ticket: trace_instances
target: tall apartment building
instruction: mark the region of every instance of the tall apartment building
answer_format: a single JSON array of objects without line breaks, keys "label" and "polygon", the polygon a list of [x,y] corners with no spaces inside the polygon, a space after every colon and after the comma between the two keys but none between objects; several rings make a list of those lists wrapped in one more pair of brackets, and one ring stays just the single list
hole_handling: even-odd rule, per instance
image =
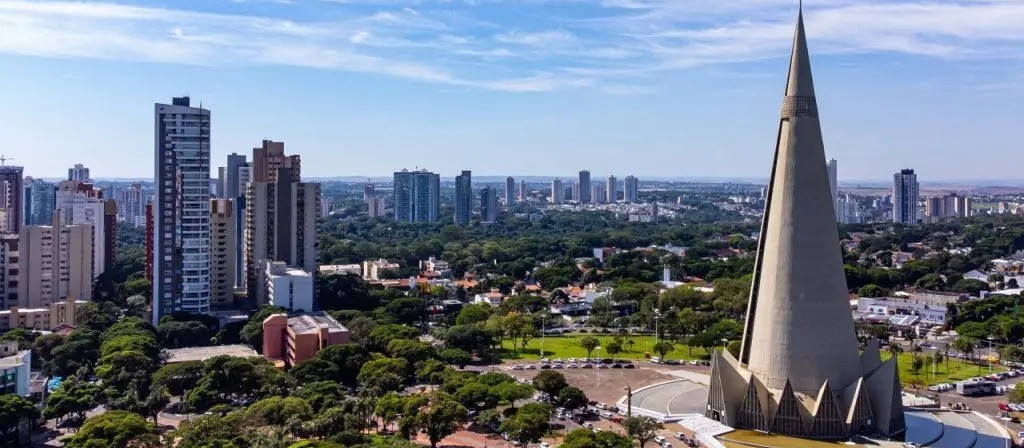
[{"label": "tall apartment building", "polygon": [[556,178],[551,181],[551,190],[550,203],[557,204],[562,202],[564,198],[564,193],[565,193],[562,181]]},{"label": "tall apartment building", "polygon": [[639,181],[637,177],[630,175],[623,180],[623,201],[627,203],[637,203],[639,200]]},{"label": "tall apartment building", "polygon": [[244,197],[247,184],[253,181],[253,162],[248,162],[239,165],[238,168],[237,189],[239,197]]},{"label": "tall apartment building", "polygon": [[112,200],[102,198],[102,191],[94,188],[93,184],[72,180],[67,180],[59,182],[55,197],[55,217],[59,216],[61,220],[60,224],[69,225],[90,225],[94,233],[93,241],[96,247],[94,254],[94,275],[98,276],[113,265],[116,240],[116,203]]},{"label": "tall apartment building", "polygon": [[417,223],[423,222],[432,223],[438,220],[440,213],[440,175],[423,170],[418,171],[403,171],[394,173],[394,210],[396,222]]},{"label": "tall apartment building", "polygon": [[515,193],[516,185],[514,177],[507,177],[505,183],[504,198],[504,202],[507,208],[514,205],[516,201]]},{"label": "tall apartment building", "polygon": [[68,175],[67,180],[77,181],[85,183],[90,183],[92,182],[90,174],[90,170],[82,164],[78,163],[73,166],[74,167],[68,169]]},{"label": "tall apartment building", "polygon": [[497,221],[498,215],[498,209],[497,192],[495,188],[491,186],[487,186],[482,189],[480,194],[481,208],[481,221],[485,223],[493,223]]},{"label": "tall apartment building", "polygon": [[893,222],[907,225],[918,223],[919,184],[914,170],[910,169],[904,169],[894,175],[893,202]]},{"label": "tall apartment building", "polygon": [[526,202],[528,198],[528,190],[526,180],[520,182],[519,186],[518,197],[519,201]]},{"label": "tall apartment building", "polygon": [[244,196],[244,184],[240,184],[240,167],[247,164],[247,156],[242,154],[232,153],[227,156],[227,164],[225,168],[225,172],[223,189],[225,198],[236,198],[240,196]]},{"label": "tall apartment building", "polygon": [[18,296],[19,280],[19,259],[20,253],[19,248],[20,236],[17,234],[0,234],[0,310],[5,310],[19,304]]},{"label": "tall apartment building", "polygon": [[55,226],[24,226],[20,232],[18,277],[18,306],[22,308],[42,308],[66,299],[79,300],[92,300],[93,270],[93,232],[90,225],[57,225]]},{"label": "tall apartment building", "polygon": [[472,176],[470,171],[464,170],[455,180],[456,185],[454,223],[460,226],[465,226],[469,224],[472,217],[473,205]]},{"label": "tall apartment building", "polygon": [[593,182],[591,188],[591,192],[590,197],[592,203],[601,203],[605,202],[604,194],[605,190],[604,186],[597,182]]},{"label": "tall apartment building", "polygon": [[28,177],[24,179],[24,225],[49,225],[53,223],[53,212],[55,208],[55,203],[56,185],[39,179],[35,179]]},{"label": "tall apartment building", "polygon": [[606,186],[606,190],[605,194],[606,202],[611,203],[617,202],[618,191],[617,188],[617,178],[613,175],[609,175],[607,179]]},{"label": "tall apartment building", "polygon": [[[19,233],[24,214],[23,207],[23,167],[18,166],[0,165],[0,233]],[[4,162],[0,159],[0,163]]]},{"label": "tall apartment building", "polygon": [[261,296],[266,297],[267,304],[284,308],[291,312],[312,312],[314,305],[314,286],[313,273],[308,271],[288,266],[286,263],[278,261],[268,261],[263,265],[265,283],[261,286],[265,289]]},{"label": "tall apartment building", "polygon": [[230,309],[234,304],[234,289],[237,279],[237,260],[236,256],[238,242],[236,220],[237,209],[235,203],[237,199],[211,199],[210,204],[210,255],[211,309],[218,310]]},{"label": "tall apartment building", "polygon": [[827,170],[831,193],[831,196],[837,222],[843,222],[840,217],[841,213],[840,212],[838,190],[838,163],[836,159],[830,159],[827,164]]},{"label": "tall apartment building", "polygon": [[189,97],[173,98],[171,104],[155,104],[154,119],[155,142],[154,155],[155,199],[153,203],[153,322],[158,322],[163,315],[176,311],[206,313],[210,312],[210,213],[209,209],[210,141],[211,115],[209,110],[201,107],[191,107]]},{"label": "tall apartment building", "polygon": [[577,203],[582,203],[581,190],[580,183],[577,181],[572,184],[571,190],[571,200]]},{"label": "tall apartment building", "polygon": [[130,187],[120,191],[120,200],[118,206],[118,213],[120,221],[134,227],[142,227],[146,225],[146,215],[145,208],[148,201],[149,192],[143,188],[142,183],[132,183]]},{"label": "tall apartment building", "polygon": [[587,170],[580,171],[578,176],[579,192],[578,202],[583,203],[588,203],[592,202],[592,190],[590,178],[590,172]]},{"label": "tall apartment building", "polygon": [[263,140],[261,147],[253,148],[253,156],[250,182],[268,182],[272,183],[276,182],[280,168],[290,168],[289,172],[294,177],[290,180],[296,182],[301,182],[301,159],[299,155],[286,155],[284,151],[284,143],[267,140]]},{"label": "tall apartment building", "polygon": [[250,299],[255,298],[260,305],[267,303],[263,294],[265,281],[262,277],[266,261],[281,261],[290,266],[313,272],[317,271],[316,254],[316,221],[319,217],[321,187],[319,183],[308,183],[296,182],[292,168],[278,168],[275,182],[253,182],[248,184],[246,198],[246,221],[244,239],[244,265],[246,274],[245,285]]},{"label": "tall apartment building", "polygon": [[924,200],[925,207],[924,216],[926,222],[931,223],[940,221],[944,219],[956,217],[970,217],[972,204],[971,198],[951,193],[951,194],[939,197],[929,197]]},{"label": "tall apartment building", "polygon": [[386,215],[386,197],[383,195],[376,195],[376,194],[366,199],[368,207],[368,215],[372,218],[382,217]]}]

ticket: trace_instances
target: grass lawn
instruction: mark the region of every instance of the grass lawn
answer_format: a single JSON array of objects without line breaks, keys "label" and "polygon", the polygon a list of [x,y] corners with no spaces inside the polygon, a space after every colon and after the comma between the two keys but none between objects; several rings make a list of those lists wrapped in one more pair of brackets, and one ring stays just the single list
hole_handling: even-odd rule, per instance
[{"label": "grass lawn", "polygon": [[[520,350],[515,354],[511,348],[511,340],[502,340],[502,358],[507,359],[540,359],[541,343],[548,358],[580,358],[588,356],[586,350],[580,346],[579,342],[587,334],[577,335],[560,336],[547,335],[543,339],[538,337],[529,341],[525,350]],[[614,335],[606,335],[597,334],[588,336],[595,336],[600,342],[602,349],[592,352],[592,357],[630,359],[643,359],[646,351],[650,352],[656,341],[654,336],[623,336],[623,351],[613,356],[608,354],[604,347],[614,339]],[[691,350],[683,344],[673,343],[676,349],[667,355],[666,359],[699,359],[708,357],[708,353],[701,348],[695,347]],[[632,347],[626,342],[630,340],[634,341]],[[650,356],[658,356],[652,352]]]},{"label": "grass lawn", "polygon": [[[901,381],[906,384],[917,382],[925,386],[943,383],[954,383],[965,379],[989,374],[989,368],[987,363],[983,363],[980,365],[955,358],[943,361],[934,366],[927,362],[930,358],[925,358],[926,363],[915,376],[912,366],[914,354],[908,353],[900,353],[898,357],[899,372]],[[997,364],[992,364],[992,372],[1001,372],[1007,369]],[[882,355],[883,360],[887,359],[892,355],[883,350]]]}]

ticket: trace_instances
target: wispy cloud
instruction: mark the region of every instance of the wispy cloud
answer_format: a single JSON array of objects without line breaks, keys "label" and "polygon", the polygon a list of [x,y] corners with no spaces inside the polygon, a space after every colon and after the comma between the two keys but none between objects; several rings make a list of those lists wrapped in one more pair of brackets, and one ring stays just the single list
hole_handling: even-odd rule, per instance
[{"label": "wispy cloud", "polygon": [[[202,65],[283,65],[383,75],[433,83],[512,92],[531,92],[596,87],[609,94],[637,94],[650,92],[641,79],[651,73],[785,56],[792,34],[793,0],[295,0],[273,7],[274,15],[254,15],[251,2],[282,3],[276,0],[209,2],[221,6],[190,10],[98,2],[4,0],[0,2],[0,53],[60,58],[85,58]],[[818,0],[805,12],[815,53],[897,53],[947,59],[993,59],[1019,56],[1024,37],[1024,2],[1015,0]]]}]

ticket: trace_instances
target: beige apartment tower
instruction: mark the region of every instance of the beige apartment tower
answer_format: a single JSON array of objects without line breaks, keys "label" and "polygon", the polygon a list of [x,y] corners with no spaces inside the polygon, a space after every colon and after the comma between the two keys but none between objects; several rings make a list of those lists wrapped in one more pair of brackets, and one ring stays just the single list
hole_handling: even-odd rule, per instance
[{"label": "beige apartment tower", "polygon": [[798,20],[773,167],[771,174],[739,360],[726,351],[714,353],[706,416],[733,427],[817,439],[843,439],[866,432],[897,438],[906,433],[900,385],[895,356],[882,363],[877,341],[871,340],[861,354],[848,302],[847,289],[817,107],[801,13]]},{"label": "beige apartment tower", "polygon": [[26,226],[22,228],[20,235],[19,279],[18,284],[18,305],[22,308],[43,308],[57,302],[68,300],[92,300],[94,249],[93,230],[91,225],[59,225],[57,226]]},{"label": "beige apartment tower", "polygon": [[272,183],[277,181],[278,169],[283,168],[289,168],[292,177],[291,180],[298,183],[301,179],[301,159],[299,155],[293,155],[289,156],[284,153],[284,142],[276,142],[269,140],[263,140],[261,147],[257,147],[253,149],[253,157],[250,182],[270,182]]},{"label": "beige apartment tower", "polygon": [[234,303],[234,285],[236,277],[236,260],[237,236],[234,199],[211,199],[210,204],[210,230],[211,246],[210,250],[211,262],[210,270],[211,292],[211,309],[216,310],[232,309]]},{"label": "beige apartment tower", "polygon": [[316,252],[316,221],[320,216],[320,184],[289,181],[296,177],[291,168],[278,168],[277,182],[253,182],[248,184],[246,192],[246,207],[243,261],[245,272],[245,286],[250,299],[255,298],[260,306],[266,302],[261,285],[266,284],[262,274],[267,261],[282,261],[289,266],[312,272],[317,271]]}]

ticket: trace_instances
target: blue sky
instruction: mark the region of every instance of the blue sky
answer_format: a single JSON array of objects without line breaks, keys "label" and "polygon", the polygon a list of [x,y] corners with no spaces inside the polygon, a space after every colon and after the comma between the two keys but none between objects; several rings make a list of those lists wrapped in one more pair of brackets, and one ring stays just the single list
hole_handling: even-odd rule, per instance
[{"label": "blue sky", "polygon": [[[4,85],[0,120],[6,154],[34,176],[60,176],[76,161],[91,167],[94,177],[152,175],[152,105],[186,93],[212,110],[214,167],[231,151],[247,153],[264,138],[284,141],[288,152],[302,154],[307,176],[384,175],[401,168],[425,167],[449,177],[466,168],[479,175],[567,175],[585,167],[598,175],[766,177],[769,171],[796,7],[795,0],[136,0],[85,2],[0,0],[0,85]],[[827,152],[840,161],[840,180],[884,179],[900,168],[915,167],[921,179],[1024,179],[1017,162],[1024,138],[1024,0],[807,0],[805,12]]]}]

